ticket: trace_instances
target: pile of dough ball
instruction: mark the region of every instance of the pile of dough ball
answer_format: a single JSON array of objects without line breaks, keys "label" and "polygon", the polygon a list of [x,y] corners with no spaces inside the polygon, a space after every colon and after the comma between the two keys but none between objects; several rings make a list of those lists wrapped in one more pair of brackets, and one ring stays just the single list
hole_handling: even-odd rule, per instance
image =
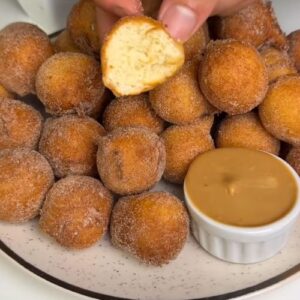
[{"label": "pile of dough ball", "polygon": [[[108,231],[112,244],[147,264],[158,266],[174,260],[184,247],[189,233],[189,216],[182,200],[167,192],[156,192],[152,190],[161,180],[181,186],[190,165],[197,156],[216,148],[229,147],[250,148],[281,156],[281,147],[290,149],[286,159],[300,175],[300,75],[300,30],[286,37],[280,29],[270,4],[259,0],[230,16],[220,17],[209,25],[205,24],[183,45],[178,46],[185,54],[185,62],[177,73],[149,91],[138,94],[125,94],[115,98],[103,84],[101,67],[109,53],[101,58],[96,22],[96,9],[93,0],[79,0],[72,9],[67,20],[66,29],[60,33],[54,42],[37,26],[24,23],[13,23],[4,28],[0,32],[0,222],[22,223],[38,217],[40,230],[64,247],[75,249],[86,248],[98,243]],[[48,114],[42,114],[33,107],[23,101],[23,97],[34,93]],[[131,23],[130,17],[118,23],[118,27],[134,25],[134,30],[138,30],[139,22],[143,23],[143,17]],[[121,35],[111,32],[109,40],[119,41]],[[164,28],[146,17],[145,22],[156,24],[161,32]],[[149,7],[153,14],[157,7]]]}]

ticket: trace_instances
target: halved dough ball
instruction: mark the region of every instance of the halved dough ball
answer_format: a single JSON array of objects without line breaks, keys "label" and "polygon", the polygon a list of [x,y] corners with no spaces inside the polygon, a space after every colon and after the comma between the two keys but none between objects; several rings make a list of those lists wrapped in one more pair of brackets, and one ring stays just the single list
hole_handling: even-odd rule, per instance
[{"label": "halved dough ball", "polygon": [[25,222],[37,216],[43,201],[48,190],[52,185],[54,181],[54,177],[52,169],[46,159],[36,151],[27,149],[16,149],[12,150],[0,150],[0,220],[14,223]]},{"label": "halved dough ball", "polygon": [[39,146],[39,150],[49,161],[57,177],[64,177],[68,175],[97,175],[96,160],[96,156],[99,138],[105,134],[104,128],[97,122],[93,119],[88,117],[80,117],[73,115],[69,115],[58,118],[54,118],[48,119],[45,123]]},{"label": "halved dough ball", "polygon": [[174,125],[166,129],[161,135],[165,145],[166,151],[166,167],[163,176],[166,180],[173,183],[182,184],[189,167],[193,160],[201,153],[214,149],[214,143],[210,134],[210,130],[213,124],[214,116],[209,116],[198,120],[192,124],[183,126],[178,126]]},{"label": "halved dough ball", "polygon": [[283,76],[288,75],[292,75],[297,73],[297,70],[295,68],[293,63],[288,54],[285,50],[278,50],[275,48],[271,47],[267,47],[263,49],[260,52],[267,68],[269,80],[269,82],[272,82]]},{"label": "halved dough ball", "polygon": [[101,110],[103,105],[103,101],[104,87],[102,83],[99,63],[91,57],[80,53],[63,52],[54,55],[41,66],[37,75],[36,86],[37,95],[46,108],[47,112],[54,115],[60,115],[72,113],[77,113],[80,115],[86,115],[97,116]]},{"label": "halved dough ball", "polygon": [[118,98],[114,100],[107,106],[103,116],[103,123],[106,130],[111,131],[118,128],[133,127],[140,127],[147,128],[155,133],[159,134],[163,131],[164,127],[164,122],[155,112],[152,108],[149,102],[149,94],[142,94],[137,96],[131,96]]},{"label": "halved dough ball", "polygon": [[71,38],[68,30],[64,30],[58,35],[54,42],[54,48],[56,52],[82,52],[77,46]]},{"label": "halved dough ball", "polygon": [[189,228],[189,219],[186,210],[181,201],[171,194],[164,192],[153,192],[122,198],[115,204],[112,214],[110,231],[112,239],[112,243],[116,246],[140,259],[144,263],[157,266],[168,263],[176,258],[182,249],[188,236]]},{"label": "halved dough ball", "polygon": [[293,147],[288,154],[286,160],[295,170],[298,174],[300,177],[300,148],[298,147]]},{"label": "halved dough ball", "polygon": [[293,61],[297,70],[300,71],[300,30],[297,30],[293,32],[288,36],[289,48],[289,54]]},{"label": "halved dough ball", "polygon": [[203,59],[200,64],[199,78],[201,90],[209,102],[214,106],[220,110],[226,112],[231,115],[242,114],[250,111],[262,102],[266,94],[268,87],[268,74],[264,63],[261,57],[255,48],[242,42],[231,40],[223,40],[210,43],[207,48]]},{"label": "halved dough ball", "polygon": [[259,0],[252,3],[231,16],[221,17],[219,25],[218,23],[217,37],[221,39],[234,39],[252,44],[255,47],[259,47],[267,43],[272,45],[279,49],[283,49],[287,47],[287,43],[286,38],[279,26],[272,7],[271,3]]},{"label": "halved dough ball", "polygon": [[263,125],[271,134],[281,140],[296,146],[300,146],[300,76],[287,76],[281,78],[271,86],[265,99],[259,108],[259,114]]},{"label": "halved dough ball", "polygon": [[84,176],[69,176],[55,183],[48,193],[41,212],[41,216],[39,224],[41,229],[46,233],[52,237],[59,243],[65,247],[79,249],[86,248],[92,245],[101,239],[107,231],[112,204],[112,197],[109,191],[102,185],[100,181],[90,177]]},{"label": "halved dough ball", "polygon": [[188,41],[184,43],[185,58],[186,60],[190,60],[200,56],[203,52],[209,41],[210,40],[209,35],[207,23],[204,23]]},{"label": "halved dough ball", "polygon": [[182,44],[172,39],[165,29],[163,25],[159,22],[147,17],[125,17],[116,23],[104,42],[102,49],[101,56],[102,68],[104,85],[112,91],[117,96],[136,95],[152,89],[174,75],[184,63],[184,52]]},{"label": "halved dough ball", "polygon": [[37,72],[42,63],[50,57],[54,52],[50,41],[47,35],[43,31],[33,24],[24,23],[18,22],[20,23],[13,23],[7,26],[0,31],[0,82],[6,89],[19,95],[24,96],[31,93],[35,93],[35,81]]},{"label": "halved dough ball", "polygon": [[245,148],[263,151],[278,155],[280,148],[280,141],[267,132],[261,123],[258,117],[255,112],[251,112],[246,114],[228,117],[223,120],[220,125],[217,136],[216,143],[217,147],[221,148],[228,147]]},{"label": "halved dough ball", "polygon": [[147,129],[139,128],[131,128],[120,128],[113,131],[104,137],[100,139],[97,157],[97,164],[100,177],[103,182],[108,189],[120,195],[126,195],[139,193],[147,190],[154,186],[161,178],[165,167],[165,148],[161,139],[154,133]]},{"label": "halved dough ball", "polygon": [[199,60],[195,59],[186,62],[182,69],[173,77],[150,92],[150,101],[152,106],[158,115],[163,119],[174,124],[187,124],[192,122],[204,115],[211,113],[215,110],[201,92],[198,81]]},{"label": "halved dough ball", "polygon": [[42,129],[42,117],[40,113],[32,107],[18,100],[4,98],[0,100],[0,150],[6,149],[23,148],[36,149],[40,136]]},{"label": "halved dough ball", "polygon": [[100,46],[99,36],[97,31],[96,16],[96,8],[95,4],[93,0],[79,0],[73,7],[69,15],[67,23],[67,28],[73,41],[81,51],[87,54],[96,56],[97,57],[99,56]]}]

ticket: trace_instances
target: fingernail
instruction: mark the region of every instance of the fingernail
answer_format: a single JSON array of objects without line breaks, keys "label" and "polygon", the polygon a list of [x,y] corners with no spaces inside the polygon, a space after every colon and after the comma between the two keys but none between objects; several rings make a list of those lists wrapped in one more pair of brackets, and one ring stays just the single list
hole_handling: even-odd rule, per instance
[{"label": "fingernail", "polygon": [[190,37],[194,30],[197,25],[197,16],[195,12],[190,8],[186,6],[180,5],[172,5],[160,18],[167,28],[172,37],[183,42],[184,42]]},{"label": "fingernail", "polygon": [[[133,2],[134,1],[130,1],[129,5],[124,5],[126,4],[126,0],[125,3],[119,3],[116,5],[115,5],[113,10],[116,15],[120,16],[135,15],[139,15],[143,14],[143,7],[140,0],[136,0]],[[129,2],[128,0],[127,2]]]}]

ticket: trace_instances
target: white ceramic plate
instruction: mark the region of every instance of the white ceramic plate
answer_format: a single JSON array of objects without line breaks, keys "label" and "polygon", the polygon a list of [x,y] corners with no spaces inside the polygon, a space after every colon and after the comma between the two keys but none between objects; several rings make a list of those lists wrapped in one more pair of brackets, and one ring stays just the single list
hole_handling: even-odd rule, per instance
[{"label": "white ceramic plate", "polygon": [[[189,237],[187,244],[177,259],[168,265],[161,267],[150,267],[141,264],[130,256],[111,246],[108,237],[93,247],[83,251],[72,251],[64,249],[39,231],[36,220],[20,226],[0,223],[0,249],[24,267],[41,277],[60,286],[78,293],[98,299],[164,299],[226,299],[244,295],[273,286],[300,271],[300,219],[285,248],[273,258],[262,263],[250,265],[237,265],[223,262],[211,256],[198,246],[192,237]],[[274,1],[281,25],[288,32],[300,28],[300,20],[297,15],[300,10],[300,1],[279,1]],[[161,182],[155,189],[171,191],[182,199],[182,191],[178,187]],[[36,106],[40,106],[35,101]]]}]

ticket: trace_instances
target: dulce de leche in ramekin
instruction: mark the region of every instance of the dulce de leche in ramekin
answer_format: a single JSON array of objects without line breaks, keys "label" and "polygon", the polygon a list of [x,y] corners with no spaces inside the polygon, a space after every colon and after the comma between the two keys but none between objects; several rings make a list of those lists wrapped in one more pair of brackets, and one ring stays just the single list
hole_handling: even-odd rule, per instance
[{"label": "dulce de leche in ramekin", "polygon": [[193,234],[202,247],[215,256],[226,261],[238,263],[252,263],[261,261],[272,257],[284,246],[291,228],[300,212],[300,202],[299,193],[300,187],[299,178],[295,171],[283,160],[271,154],[260,151],[238,148],[223,148],[210,151],[198,156],[191,165],[184,182],[184,190],[186,202],[192,219],[192,230]]}]

